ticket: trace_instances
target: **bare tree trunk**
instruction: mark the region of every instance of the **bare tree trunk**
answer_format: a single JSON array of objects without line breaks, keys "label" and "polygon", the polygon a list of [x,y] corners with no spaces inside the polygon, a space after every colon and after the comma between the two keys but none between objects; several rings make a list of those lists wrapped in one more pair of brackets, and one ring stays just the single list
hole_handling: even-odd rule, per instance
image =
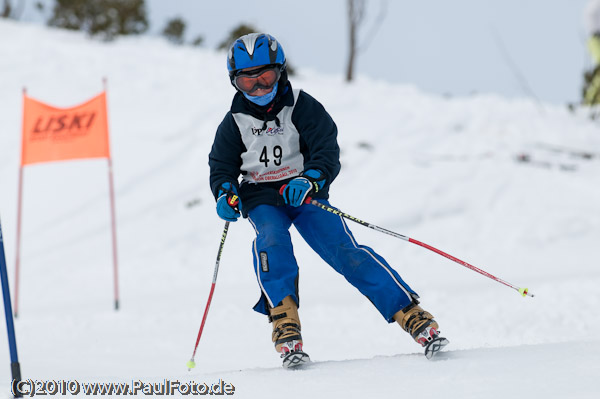
[{"label": "bare tree trunk", "polygon": [[349,31],[349,50],[348,61],[346,71],[346,81],[349,82],[353,80],[355,62],[357,57],[360,52],[365,51],[369,43],[375,35],[385,17],[387,1],[382,0],[379,15],[374,21],[372,29],[366,37],[362,44],[359,44],[359,30],[364,21],[366,13],[366,0],[347,0]]},{"label": "bare tree trunk", "polygon": [[357,30],[364,11],[364,0],[347,0],[349,29],[349,53],[346,72],[346,81],[349,82],[353,80],[354,70],[354,66],[357,50]]},{"label": "bare tree trunk", "polygon": [[10,17],[12,9],[11,5],[10,0],[4,0],[3,4],[4,3],[0,17],[5,18],[6,18]]}]

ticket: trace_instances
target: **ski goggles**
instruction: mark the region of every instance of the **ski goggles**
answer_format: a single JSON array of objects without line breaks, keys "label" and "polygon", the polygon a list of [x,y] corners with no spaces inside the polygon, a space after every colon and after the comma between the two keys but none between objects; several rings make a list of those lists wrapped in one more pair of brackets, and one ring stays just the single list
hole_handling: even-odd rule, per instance
[{"label": "ski goggles", "polygon": [[270,89],[277,83],[281,75],[280,67],[277,65],[267,65],[263,67],[249,71],[239,71],[234,75],[233,82],[234,86],[241,91],[250,94],[258,89]]}]

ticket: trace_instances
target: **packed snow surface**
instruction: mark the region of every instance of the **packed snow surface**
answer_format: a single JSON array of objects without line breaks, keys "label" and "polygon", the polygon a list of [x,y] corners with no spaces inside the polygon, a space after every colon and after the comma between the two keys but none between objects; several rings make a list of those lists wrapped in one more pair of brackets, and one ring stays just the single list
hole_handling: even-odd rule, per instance
[{"label": "packed snow surface", "polygon": [[[457,98],[432,96],[408,85],[395,85],[359,77],[353,84],[344,84],[341,76],[328,76],[300,68],[292,83],[320,100],[338,124],[342,171],[332,187],[331,202],[348,214],[430,244],[519,287],[528,287],[535,297],[521,297],[517,292],[427,250],[348,222],[359,242],[372,247],[389,261],[421,296],[422,306],[434,314],[450,344],[438,361],[426,361],[421,349],[396,325],[386,323],[372,305],[307,247],[292,228],[300,270],[301,315],[305,348],[315,362],[305,370],[284,370],[272,346],[267,319],[251,310],[260,295],[252,267],[251,244],[254,233],[246,219],[232,224],[225,244],[214,297],[192,371],[187,371],[211,284],[223,223],[217,216],[208,183],[207,156],[217,127],[228,109],[234,91],[226,77],[225,54],[202,48],[175,47],[158,38],[124,38],[110,44],[91,40],[80,34],[0,21],[0,208],[11,288],[14,294],[19,163],[23,86],[33,98],[61,107],[75,106],[100,92],[106,76],[117,209],[120,311],[113,310],[113,282],[107,162],[103,159],[26,166],[24,171],[22,245],[17,341],[23,379],[118,383],[175,381],[214,384],[221,380],[235,387],[235,398],[318,398],[411,397],[434,398],[600,398],[600,338],[600,129],[582,110],[571,114],[565,107],[482,94]],[[0,345],[0,391],[8,398],[10,377],[8,344]]]}]

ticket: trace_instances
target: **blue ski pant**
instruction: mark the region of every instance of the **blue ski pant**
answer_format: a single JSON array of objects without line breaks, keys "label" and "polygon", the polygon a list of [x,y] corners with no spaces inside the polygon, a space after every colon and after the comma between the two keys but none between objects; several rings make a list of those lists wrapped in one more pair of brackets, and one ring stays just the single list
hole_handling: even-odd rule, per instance
[{"label": "blue ski pant", "polygon": [[[404,282],[400,276],[385,260],[369,247],[358,244],[350,231],[343,218],[306,203],[300,207],[260,205],[249,211],[248,217],[256,232],[256,238],[253,242],[253,258],[254,267],[262,295],[253,309],[260,313],[268,314],[268,308],[277,306],[285,297],[290,296],[299,304],[298,291],[298,265],[294,255],[289,229],[293,224],[306,242],[319,256],[369,299],[388,322],[393,322],[393,315],[411,303],[418,295]],[[321,200],[326,204],[330,202]]]}]

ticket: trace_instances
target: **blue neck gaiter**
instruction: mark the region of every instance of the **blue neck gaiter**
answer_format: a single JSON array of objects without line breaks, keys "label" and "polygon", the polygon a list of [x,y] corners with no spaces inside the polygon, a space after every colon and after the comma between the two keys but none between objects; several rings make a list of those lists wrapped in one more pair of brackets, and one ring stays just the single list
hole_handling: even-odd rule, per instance
[{"label": "blue neck gaiter", "polygon": [[272,91],[262,96],[252,96],[246,93],[242,93],[247,99],[256,104],[260,106],[264,106],[270,103],[274,98],[277,92],[278,84],[277,82],[274,86]]}]

